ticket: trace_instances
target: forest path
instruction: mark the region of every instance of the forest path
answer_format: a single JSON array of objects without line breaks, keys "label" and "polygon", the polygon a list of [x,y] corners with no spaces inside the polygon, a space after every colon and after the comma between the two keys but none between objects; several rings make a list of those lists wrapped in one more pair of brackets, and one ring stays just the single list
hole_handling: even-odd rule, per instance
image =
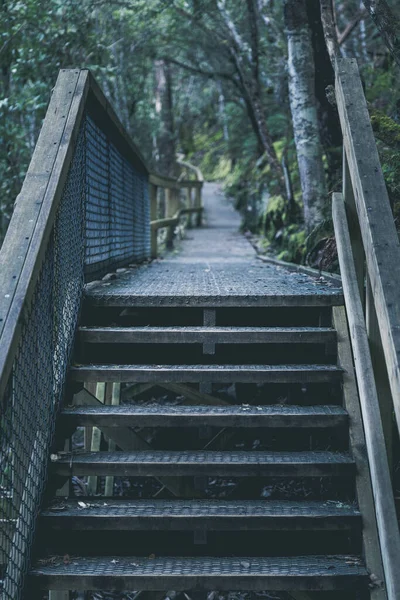
[{"label": "forest path", "polygon": [[204,211],[204,227],[186,231],[186,238],[182,242],[179,252],[175,255],[166,256],[165,263],[184,263],[192,262],[215,263],[236,263],[252,261],[255,257],[255,251],[245,236],[239,232],[241,221],[239,213],[234,209],[230,201],[224,196],[221,186],[216,183],[205,183],[202,192]]},{"label": "forest path", "polygon": [[114,305],[159,305],[182,306],[195,303],[199,306],[257,306],[291,304],[300,305],[342,303],[341,290],[329,283],[321,283],[319,278],[296,272],[271,264],[264,263],[257,259],[255,251],[245,236],[239,232],[240,217],[223,195],[220,186],[214,183],[205,183],[203,191],[205,214],[205,226],[187,230],[186,237],[179,246],[179,250],[170,253],[163,259],[138,267],[133,267],[118,273],[115,279],[99,282],[88,287],[87,292],[92,301]]}]

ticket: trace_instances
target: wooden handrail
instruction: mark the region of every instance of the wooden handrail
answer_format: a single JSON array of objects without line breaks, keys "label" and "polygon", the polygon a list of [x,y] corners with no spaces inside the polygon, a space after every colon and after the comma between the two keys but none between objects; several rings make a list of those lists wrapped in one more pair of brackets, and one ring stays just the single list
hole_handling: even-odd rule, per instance
[{"label": "wooden handrail", "polygon": [[400,245],[387,192],[357,64],[354,59],[335,58],[335,81],[336,99],[343,137],[343,194],[333,194],[332,211],[348,321],[354,358],[374,501],[387,598],[393,600],[400,598],[400,540],[390,475],[391,457],[392,415],[394,409],[398,428],[400,432]]},{"label": "wooden handrail", "polygon": [[13,215],[0,252],[1,289],[0,308],[0,397],[4,394],[19,339],[20,322],[27,303],[31,296],[38,277],[63,190],[76,141],[90,84],[88,71],[62,70],[59,75],[37,143],[20,193],[17,198]]},{"label": "wooden handrail", "polygon": [[363,285],[363,252],[359,250],[361,242],[365,254],[366,270],[370,284],[370,288],[379,326],[383,352],[387,369],[397,426],[400,432],[400,246],[382,171],[356,60],[339,58],[336,62],[336,97],[343,137],[343,143],[350,181],[345,179],[345,192],[344,197],[353,223],[360,233],[352,236],[353,243],[358,245],[358,260],[356,266],[357,280]]},{"label": "wooden handrail", "polygon": [[204,182],[203,174],[199,168],[186,161],[183,160],[181,156],[178,156],[177,161],[178,164],[194,172],[198,181],[202,183]]},{"label": "wooden handrail", "polygon": [[371,481],[375,504],[375,508],[388,600],[400,599],[400,571],[399,567],[400,549],[400,537],[385,444],[385,439],[381,419],[379,404],[362,303],[360,297],[344,202],[342,194],[333,193],[332,209],[340,268],[350,335],[353,351],[367,452],[371,476]]},{"label": "wooden handrail", "polygon": [[[203,210],[202,199],[203,176],[199,168],[179,159],[177,161],[180,165],[193,170],[196,175],[196,180],[177,179],[169,177],[165,177],[155,173],[151,173],[149,178],[151,211],[151,254],[152,258],[157,258],[159,250],[158,247],[158,237],[157,233],[159,229],[168,228],[168,231],[166,243],[168,248],[172,248],[175,229],[180,222],[182,215],[189,215],[187,226],[191,228],[191,214],[197,214],[196,225],[200,226],[202,222],[202,216]],[[158,191],[160,188],[164,189],[166,197],[166,215],[162,218],[158,218]],[[181,190],[186,190],[185,207],[180,206],[181,201],[180,194]],[[195,192],[194,201],[192,198],[192,188]]]}]

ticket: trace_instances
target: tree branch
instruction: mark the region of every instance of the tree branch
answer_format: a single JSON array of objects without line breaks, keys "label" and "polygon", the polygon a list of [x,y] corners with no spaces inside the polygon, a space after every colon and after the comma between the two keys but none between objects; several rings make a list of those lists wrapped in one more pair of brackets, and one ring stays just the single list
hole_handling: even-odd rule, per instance
[{"label": "tree branch", "polygon": [[359,11],[359,13],[353,17],[353,19],[349,22],[341,34],[339,31],[338,38],[338,42],[339,46],[342,45],[351,34],[360,22],[362,20],[367,16],[367,12],[364,8],[364,10]]},{"label": "tree branch", "polygon": [[382,37],[390,53],[400,68],[400,20],[390,7],[386,0],[362,0],[365,6]]},{"label": "tree branch", "polygon": [[340,50],[337,37],[333,6],[333,0],[320,0],[321,10],[321,19],[323,27],[326,44],[332,65],[335,66],[336,57],[340,56]]},{"label": "tree branch", "polygon": [[26,24],[26,22],[24,22],[24,23],[20,25],[16,31],[10,35],[10,36],[3,44],[0,49],[0,56],[4,53],[8,46],[15,37],[25,28]]},{"label": "tree branch", "polygon": [[254,72],[255,77],[258,82],[259,78],[259,33],[258,22],[259,18],[258,11],[258,7],[255,0],[247,0],[247,7],[249,16],[249,20],[251,47],[251,55],[252,53],[251,61],[253,66]]},{"label": "tree branch", "polygon": [[190,72],[204,76],[210,78],[219,78],[228,80],[235,83],[234,74],[225,72],[215,71],[210,71],[202,69],[199,67],[187,64],[175,59],[168,56],[167,60],[175,65],[184,69]]}]

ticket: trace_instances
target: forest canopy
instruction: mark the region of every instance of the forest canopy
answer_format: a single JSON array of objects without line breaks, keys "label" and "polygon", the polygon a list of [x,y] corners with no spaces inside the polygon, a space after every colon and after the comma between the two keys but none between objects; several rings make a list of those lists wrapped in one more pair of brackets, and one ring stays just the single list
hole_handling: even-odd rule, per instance
[{"label": "forest canopy", "polygon": [[[3,238],[37,138],[54,83],[60,68],[89,68],[152,169],[168,175],[177,175],[176,155],[181,154],[201,168],[206,179],[221,181],[226,193],[243,215],[243,229],[250,231],[260,250],[274,252],[279,258],[321,266],[321,249],[328,247],[333,235],[329,202],[331,192],[341,188],[341,134],[333,91],[334,74],[324,36],[321,6],[333,7],[335,44],[341,54],[358,60],[395,219],[400,215],[400,36],[400,9],[395,1],[253,0],[0,0],[0,240]],[[390,12],[390,21],[380,18],[376,5]],[[326,268],[335,268],[334,261],[327,260]],[[312,167],[312,182],[307,174]]]}]

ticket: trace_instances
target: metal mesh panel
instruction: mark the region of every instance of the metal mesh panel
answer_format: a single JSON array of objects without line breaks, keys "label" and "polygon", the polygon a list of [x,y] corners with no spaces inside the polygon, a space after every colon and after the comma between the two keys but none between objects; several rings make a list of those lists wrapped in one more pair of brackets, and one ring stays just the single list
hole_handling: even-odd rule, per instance
[{"label": "metal mesh panel", "polygon": [[86,157],[87,175],[86,240],[85,271],[91,278],[133,261],[141,261],[150,255],[150,211],[148,194],[147,175],[138,172],[107,138],[105,134],[90,117],[86,117],[87,147]]},{"label": "metal mesh panel", "polygon": [[46,480],[47,467],[57,412],[63,393],[83,291],[85,275],[90,277],[130,262],[144,259],[150,254],[150,222],[147,175],[139,173],[119,151],[92,119],[87,116],[83,119],[68,175],[32,297],[26,304],[18,346],[6,392],[1,401],[0,449],[0,591],[2,600],[19,600],[23,595],[24,577],[29,565],[36,519]]},{"label": "metal mesh panel", "polygon": [[83,287],[85,182],[85,154],[84,131],[82,127],[52,232],[47,247],[32,299],[25,312],[19,344],[8,386],[8,392],[3,400],[0,436],[1,462],[1,539],[2,599],[15,600],[21,597],[25,573],[27,569],[38,508],[45,483],[49,451],[54,429],[56,415],[63,391],[71,348],[79,311]]}]

